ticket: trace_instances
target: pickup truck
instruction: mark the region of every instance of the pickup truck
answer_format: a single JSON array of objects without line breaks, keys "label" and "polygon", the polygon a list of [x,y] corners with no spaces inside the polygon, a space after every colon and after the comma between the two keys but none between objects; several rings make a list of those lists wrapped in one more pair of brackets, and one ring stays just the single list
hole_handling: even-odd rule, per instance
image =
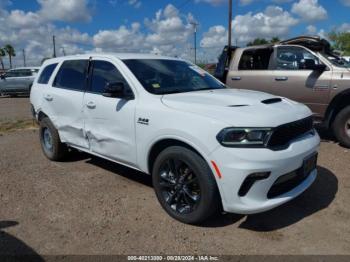
[{"label": "pickup truck", "polygon": [[305,104],[313,111],[315,120],[322,123],[327,128],[333,131],[336,138],[343,146],[350,147],[350,64],[332,52],[331,45],[327,40],[316,37],[302,36],[273,44],[243,48],[233,47],[225,47],[220,57],[214,75],[229,87],[240,89],[249,89],[267,92],[279,96],[288,98]]}]

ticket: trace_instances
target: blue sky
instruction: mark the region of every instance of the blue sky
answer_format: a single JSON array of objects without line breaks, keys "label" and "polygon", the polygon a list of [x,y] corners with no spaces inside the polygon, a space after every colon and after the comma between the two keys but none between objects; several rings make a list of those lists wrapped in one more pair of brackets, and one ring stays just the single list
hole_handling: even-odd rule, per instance
[{"label": "blue sky", "polygon": [[[131,51],[150,52],[168,55],[179,56],[192,59],[193,55],[193,28],[190,22],[198,22],[197,42],[199,59],[213,62],[227,40],[227,0],[176,0],[172,1],[160,0],[27,0],[0,0],[0,46],[11,42],[17,50],[25,49],[30,63],[37,64],[44,57],[52,55],[51,35],[56,34],[59,55],[94,51],[101,52],[108,51],[122,52]],[[233,0],[233,41],[240,45],[244,45],[256,37],[264,37],[269,38],[276,36],[283,38],[291,37],[302,34],[309,34],[325,36],[327,32],[333,29],[344,31],[350,31],[349,13],[350,9],[350,0]],[[15,62],[20,65],[21,61],[18,56]]]}]

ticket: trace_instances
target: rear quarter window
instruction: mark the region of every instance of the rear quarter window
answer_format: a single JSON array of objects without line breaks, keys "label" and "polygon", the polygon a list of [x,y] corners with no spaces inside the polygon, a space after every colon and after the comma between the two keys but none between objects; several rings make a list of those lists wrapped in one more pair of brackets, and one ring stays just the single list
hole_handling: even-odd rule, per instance
[{"label": "rear quarter window", "polygon": [[55,64],[51,64],[45,67],[39,77],[37,83],[42,84],[47,84],[53,72],[57,66],[58,65],[56,62]]}]

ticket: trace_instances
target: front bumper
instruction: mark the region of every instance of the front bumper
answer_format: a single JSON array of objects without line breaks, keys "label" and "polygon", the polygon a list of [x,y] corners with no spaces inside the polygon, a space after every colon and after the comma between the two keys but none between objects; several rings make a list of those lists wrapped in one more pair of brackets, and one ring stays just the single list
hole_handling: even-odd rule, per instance
[{"label": "front bumper", "polygon": [[[268,193],[271,188],[278,178],[289,173],[301,168],[305,159],[315,153],[318,149],[321,140],[315,131],[315,135],[308,134],[294,141],[286,150],[280,151],[273,151],[269,149],[231,148],[220,147],[210,155],[210,159],[214,161],[218,166],[221,172],[221,178],[216,177],[223,204],[224,211],[233,213],[244,214],[251,214],[266,211],[285,203],[291,200],[306,190],[314,181],[317,175],[317,169],[313,170],[301,183],[287,192],[272,198],[268,198]],[[261,180],[255,181],[247,193],[243,196],[239,196],[239,190],[242,184],[249,175],[255,173],[260,173],[263,172],[270,172],[269,178]]]}]

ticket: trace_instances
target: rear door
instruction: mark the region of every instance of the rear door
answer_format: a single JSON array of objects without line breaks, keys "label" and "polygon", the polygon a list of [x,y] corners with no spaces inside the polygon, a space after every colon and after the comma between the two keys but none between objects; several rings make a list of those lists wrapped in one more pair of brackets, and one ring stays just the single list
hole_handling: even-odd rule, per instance
[{"label": "rear door", "polygon": [[241,50],[237,50],[231,64],[226,83],[230,88],[247,89],[261,91],[266,92],[270,92],[272,84],[272,76],[273,72],[271,68],[271,64],[273,51],[273,47],[267,47],[263,48],[254,48]]},{"label": "rear door", "polygon": [[325,71],[321,72],[308,68],[308,65],[313,64],[318,64],[322,63],[319,58],[304,47],[294,46],[277,46],[275,51],[273,66],[274,67],[273,84],[271,91],[272,94],[283,96],[308,105],[317,116],[322,116],[326,110],[329,99],[331,81],[332,79],[332,72],[330,68]]},{"label": "rear door", "polygon": [[132,91],[125,76],[120,69],[121,62],[109,60],[109,59],[95,57],[92,61],[92,66],[90,72],[90,87],[85,95],[83,104],[85,124],[85,130],[89,145],[91,151],[98,154],[109,158],[118,161],[134,166],[136,162],[135,122],[135,118],[136,100],[127,100],[120,98],[102,96],[103,91],[108,83],[123,83],[127,91],[131,93]]},{"label": "rear door", "polygon": [[48,115],[55,126],[58,130],[61,140],[66,143],[83,148],[88,148],[88,144],[84,132],[83,107],[83,99],[87,84],[87,81],[89,60],[82,59],[78,60],[65,60],[60,66],[51,87],[45,88],[43,98],[43,111]]}]

